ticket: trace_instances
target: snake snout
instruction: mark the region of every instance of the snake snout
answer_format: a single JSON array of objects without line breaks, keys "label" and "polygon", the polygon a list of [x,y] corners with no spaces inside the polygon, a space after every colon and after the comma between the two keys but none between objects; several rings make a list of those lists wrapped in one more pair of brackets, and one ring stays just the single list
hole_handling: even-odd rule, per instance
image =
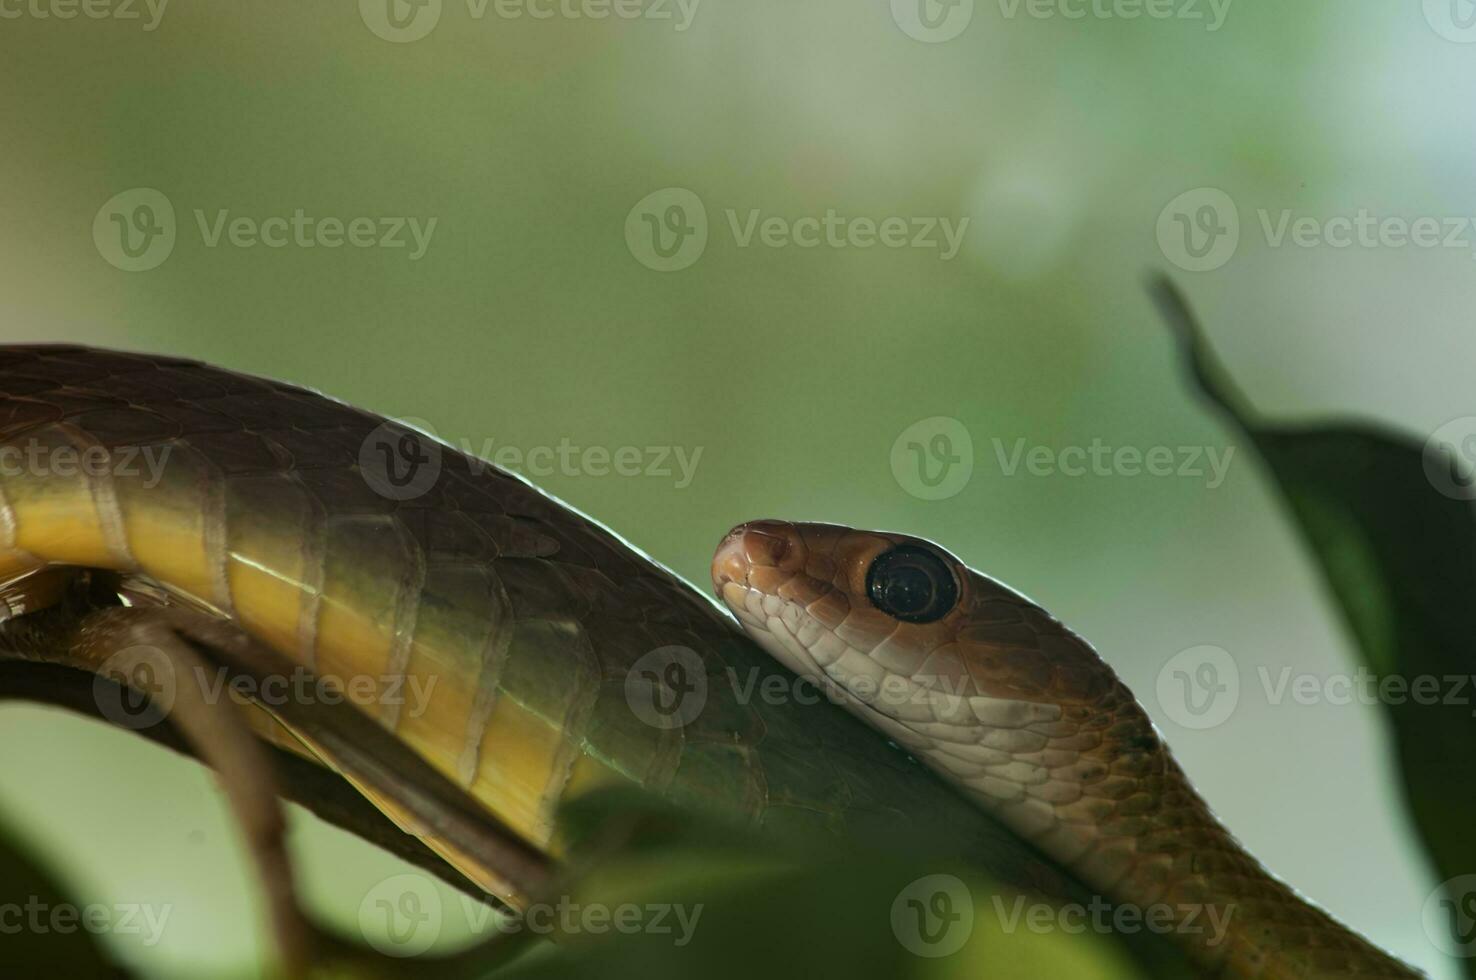
[{"label": "snake snout", "polygon": [[717,548],[711,567],[713,583],[720,596],[725,585],[731,583],[747,585],[757,569],[779,569],[795,554],[799,545],[797,530],[790,524],[780,521],[756,521],[740,525],[728,533]]}]

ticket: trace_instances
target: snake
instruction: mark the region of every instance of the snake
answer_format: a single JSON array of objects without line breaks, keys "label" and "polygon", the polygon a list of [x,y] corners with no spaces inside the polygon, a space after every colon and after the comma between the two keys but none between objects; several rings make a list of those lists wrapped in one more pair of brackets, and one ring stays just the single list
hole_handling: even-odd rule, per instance
[{"label": "snake", "polygon": [[[567,848],[562,805],[603,787],[631,785],[774,835],[860,841],[855,856],[917,838],[1018,886],[1057,896],[1102,895],[1121,905],[1222,911],[1229,928],[1213,939],[1205,930],[1174,930],[1200,975],[1247,978],[1410,977],[1421,975],[1344,926],[1268,872],[1224,829],[1176,763],[1146,712],[1096,651],[1040,607],[922,538],[821,524],[751,521],[722,536],[711,566],[716,603],[594,520],[510,473],[400,423],[297,386],[180,358],[71,345],[0,345],[0,619],[20,621],[58,602],[57,577],[106,574],[127,606],[175,606],[232,627],[311,676],[331,679],[358,709],[533,847],[557,857]],[[409,826],[389,775],[355,787],[489,894],[519,907],[518,884],[425,826]],[[255,730],[342,772],[342,758],[264,709]],[[737,682],[805,678],[833,699],[735,697]]]}]

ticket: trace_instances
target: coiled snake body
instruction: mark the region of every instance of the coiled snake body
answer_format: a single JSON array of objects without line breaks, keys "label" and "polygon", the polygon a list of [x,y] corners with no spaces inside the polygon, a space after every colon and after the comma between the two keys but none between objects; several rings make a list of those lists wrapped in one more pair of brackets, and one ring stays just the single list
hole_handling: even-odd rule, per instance
[{"label": "coiled snake body", "polygon": [[[1043,873],[1025,837],[1117,903],[1219,905],[1231,912],[1224,944],[1192,949],[1205,972],[1245,977],[1403,977],[1416,975],[1319,911],[1261,869],[1215,820],[1178,769],[1138,704],[1091,648],[1034,605],[924,541],[818,525],[748,524],[726,537],[712,565],[719,594],[758,644],[794,671],[849,693],[854,711],[963,790],[985,814],[838,709],[718,698],[680,725],[654,724],[631,711],[632,683],[661,685],[660,672],[639,669],[655,651],[689,650],[708,675],[778,669],[710,603],[605,530],[514,477],[380,418],[304,390],[183,360],[63,346],[0,347],[0,593],[14,618],[55,600],[48,576],[84,568],[118,574],[132,604],[178,604],[229,626],[318,677],[337,678],[358,706],[537,849],[558,851],[560,801],[593,787],[622,780],[762,826],[932,835],[961,856],[980,856],[1002,877],[1059,894],[1075,886]],[[440,837],[435,827],[412,828],[486,890],[518,905],[517,884]],[[359,784],[361,791],[401,821],[392,773]],[[259,730],[286,742],[301,734],[263,716]],[[339,765],[331,746],[304,739],[325,764]],[[422,481],[398,463],[428,468]],[[880,692],[857,699],[864,679]],[[403,691],[425,695],[411,711]]]}]

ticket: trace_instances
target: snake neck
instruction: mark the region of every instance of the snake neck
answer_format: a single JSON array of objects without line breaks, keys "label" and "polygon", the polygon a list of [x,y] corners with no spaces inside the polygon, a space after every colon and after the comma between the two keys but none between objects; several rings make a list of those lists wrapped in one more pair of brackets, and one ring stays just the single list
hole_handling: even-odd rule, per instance
[{"label": "snake neck", "polygon": [[[970,794],[1079,875],[1082,880],[1120,908],[1127,905],[1138,921],[1170,927],[1206,975],[1245,978],[1379,977],[1406,978],[1421,975],[1334,920],[1264,868],[1219,821],[1189,781],[1132,693],[1113,676],[1098,699],[1061,707],[1058,717],[1028,727],[1046,739],[1044,746],[1016,758],[1024,765],[1071,761],[1051,769],[1049,782],[1040,783],[1038,768],[1032,777],[1041,790],[1001,799],[996,786],[970,785]],[[1046,807],[1031,803],[1053,797]]]},{"label": "snake neck", "polygon": [[[1172,933],[1206,977],[1305,980],[1309,978],[1413,978],[1421,975],[1346,928],[1267,871],[1223,826],[1180,769],[1143,708],[1089,645],[1033,606],[1028,616],[1040,645],[1031,651],[1032,667],[1022,672],[1012,652],[955,658],[966,666],[967,684],[938,693],[939,676],[917,671],[903,677],[842,643],[807,645],[777,617],[745,617],[749,634],[785,664],[839,694],[847,705],[969,795],[985,810],[1076,874],[1113,912],[1114,925]],[[893,680],[907,697],[857,696],[858,678],[871,679],[870,691],[885,691]],[[1054,660],[1049,671],[1038,669],[1042,651]],[[1009,685],[993,683],[1000,675],[1012,678]]]}]

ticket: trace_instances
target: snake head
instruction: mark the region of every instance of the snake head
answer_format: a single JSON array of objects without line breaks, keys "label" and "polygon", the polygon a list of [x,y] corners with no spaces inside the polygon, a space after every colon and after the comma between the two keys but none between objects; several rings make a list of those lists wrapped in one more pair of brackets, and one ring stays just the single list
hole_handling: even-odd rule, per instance
[{"label": "snake head", "polygon": [[728,534],[716,551],[711,571],[717,593],[750,636],[770,654],[995,810],[1002,809],[1024,831],[1055,823],[1054,805],[1077,798],[1067,782],[1096,776],[1100,765],[1093,760],[1119,721],[1147,735],[1152,727],[1127,691],[1091,647],[1029,599],[970,567],[938,545],[915,537],[822,524],[763,521],[742,525]]},{"label": "snake head", "polygon": [[[797,673],[861,697],[890,682],[892,693],[927,702],[977,696],[1053,703],[1091,701],[1116,680],[1093,650],[1032,601],[969,566],[933,542],[901,534],[858,530],[838,525],[763,521],[741,525],[725,536],[712,561],[712,578],[718,595],[755,640]],[[880,701],[872,706],[885,714],[908,714],[904,707]]]},{"label": "snake head", "polygon": [[881,680],[885,672],[912,677],[932,659],[936,668],[947,671],[946,660],[930,656],[950,644],[965,621],[973,598],[973,586],[962,563],[935,545],[902,535],[859,531],[835,525],[762,521],[742,525],[728,534],[713,557],[712,576],[718,594],[748,633],[781,662],[816,683]]}]

